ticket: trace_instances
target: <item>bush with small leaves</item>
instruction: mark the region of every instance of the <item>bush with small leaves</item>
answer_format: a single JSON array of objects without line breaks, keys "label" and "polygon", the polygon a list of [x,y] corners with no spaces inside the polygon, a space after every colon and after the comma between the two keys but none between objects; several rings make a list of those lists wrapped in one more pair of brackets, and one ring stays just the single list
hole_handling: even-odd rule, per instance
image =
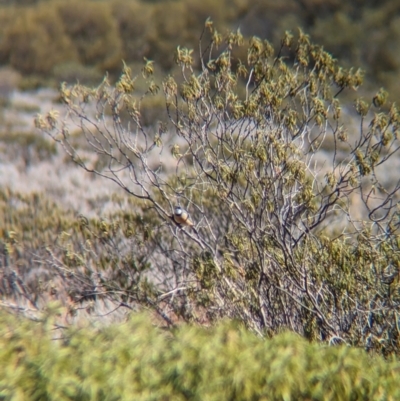
[{"label": "bush with small leaves", "polygon": [[[49,301],[56,299],[69,309],[65,320],[71,323],[80,310],[91,315],[94,311],[107,313],[109,305],[120,305],[122,299],[133,305],[152,305],[157,289],[149,279],[150,269],[154,260],[159,256],[149,235],[150,227],[155,226],[155,221],[136,213],[122,211],[121,207],[106,219],[102,218],[89,219],[62,208],[39,193],[21,194],[8,190],[1,190],[0,195],[0,248],[1,276],[0,293],[3,300],[2,305],[29,311],[34,315],[40,313]],[[126,205],[125,200],[115,195],[112,199],[114,205]],[[126,206],[131,209],[136,209],[136,203],[131,199]],[[123,306],[130,306],[122,301]]]},{"label": "bush with small leaves", "polygon": [[143,60],[143,57],[149,56],[149,52],[152,50],[149,44],[150,37],[155,33],[151,31],[153,25],[150,21],[152,20],[152,7],[146,3],[121,0],[116,0],[111,2],[112,14],[115,19],[118,26],[119,36],[122,42],[123,58],[126,62],[137,62]]},{"label": "bush with small leaves", "polygon": [[111,14],[111,9],[107,2],[84,2],[77,1],[73,2],[61,2],[57,7],[58,14],[66,34],[74,44],[76,50],[81,63],[87,66],[96,66],[104,70],[114,70],[119,64],[122,53],[122,47],[117,24]]},{"label": "bush with small leaves", "polygon": [[[63,85],[60,92],[70,119],[64,121],[54,113],[37,117],[36,125],[57,141],[78,166],[95,175],[113,181],[139,202],[136,210],[148,224],[143,226],[143,237],[153,244],[153,254],[147,277],[154,289],[153,295],[146,298],[147,304],[159,311],[169,324],[177,317],[187,321],[210,322],[226,317],[238,319],[260,335],[290,329],[309,338],[350,344],[392,353],[400,350],[396,311],[400,304],[399,282],[400,248],[399,180],[388,175],[387,169],[399,165],[400,146],[398,136],[400,115],[395,104],[387,104],[387,94],[382,89],[371,101],[356,99],[357,123],[348,123],[347,108],[340,104],[340,94],[358,89],[362,82],[362,71],[342,68],[332,56],[301,31],[296,37],[287,31],[277,52],[268,41],[253,37],[246,46],[239,30],[222,35],[208,19],[204,28],[211,37],[211,42],[200,41],[197,55],[190,49],[178,47],[175,58],[181,70],[181,77],[168,76],[160,84],[153,80],[154,63],[148,61],[136,77],[126,65],[118,82],[111,86],[106,78],[97,88]],[[164,93],[167,119],[152,126],[143,123],[141,108],[146,98],[154,96],[161,87]],[[105,159],[96,170],[74,144],[70,135],[71,124],[80,127],[93,153]],[[176,203],[188,209],[195,223],[194,228],[177,226],[172,215]],[[136,82],[142,78],[149,83],[145,94],[135,92]],[[235,49],[245,46],[247,59],[234,59]],[[134,301],[127,289],[119,286],[120,299]],[[120,271],[130,275],[130,266]],[[197,56],[201,69],[195,70]]]},{"label": "bush with small leaves", "polygon": [[[121,57],[128,63],[138,63],[145,57],[155,60],[166,72],[174,67],[172,53],[176,43],[191,47],[196,45],[199,30],[203,20],[209,16],[219,24],[221,31],[239,26],[246,38],[253,36],[266,37],[276,46],[284,31],[299,26],[310,34],[312,38],[338,57],[346,68],[353,65],[368,68],[367,81],[390,87],[393,94],[397,95],[399,90],[397,86],[400,63],[398,56],[399,30],[398,16],[399,4],[391,0],[384,0],[372,2],[349,2],[345,0],[304,0],[300,1],[286,0],[277,1],[267,0],[256,2],[248,0],[221,0],[217,2],[208,0],[177,0],[169,1],[115,0],[109,1],[83,0],[73,3],[67,0],[3,0],[0,5],[0,63],[14,68],[33,77],[27,77],[25,87],[40,75],[43,81],[52,71],[46,66],[61,56],[60,63],[77,60],[113,74],[119,73],[119,61]],[[20,16],[29,11],[37,26],[21,24]],[[18,46],[10,50],[10,31],[17,40]],[[60,31],[67,34],[68,50],[60,37]],[[25,43],[25,58],[18,54]],[[25,37],[32,39],[21,43]]]},{"label": "bush with small leaves", "polygon": [[23,399],[36,400],[147,400],[151,399],[180,400],[308,400],[347,400],[398,399],[400,395],[398,383],[399,361],[386,361],[380,357],[372,357],[363,351],[344,346],[328,347],[310,343],[291,333],[282,333],[271,339],[260,339],[237,324],[223,322],[210,329],[183,325],[172,332],[158,329],[151,324],[149,316],[134,315],[123,324],[114,324],[99,329],[87,324],[67,329],[58,323],[59,315],[64,311],[54,303],[35,321],[18,318],[0,311],[0,395],[3,400]]},{"label": "bush with small leaves", "polygon": [[42,6],[35,10],[30,9],[12,10],[8,11],[6,15],[12,22],[8,21],[5,25],[3,36],[0,46],[0,62],[7,63],[13,68],[23,73],[30,74],[47,74],[51,72],[53,67],[58,64],[67,61],[72,61],[76,59],[77,55],[75,50],[70,40],[63,30],[62,23],[54,8],[47,8]]}]

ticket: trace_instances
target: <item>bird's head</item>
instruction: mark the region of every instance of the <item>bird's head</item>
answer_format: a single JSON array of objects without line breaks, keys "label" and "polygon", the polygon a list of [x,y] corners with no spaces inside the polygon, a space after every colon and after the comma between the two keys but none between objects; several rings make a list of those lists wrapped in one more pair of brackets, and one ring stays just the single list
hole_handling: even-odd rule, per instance
[{"label": "bird's head", "polygon": [[182,214],[183,212],[181,206],[176,206],[174,210],[174,214],[177,216],[183,215]]}]

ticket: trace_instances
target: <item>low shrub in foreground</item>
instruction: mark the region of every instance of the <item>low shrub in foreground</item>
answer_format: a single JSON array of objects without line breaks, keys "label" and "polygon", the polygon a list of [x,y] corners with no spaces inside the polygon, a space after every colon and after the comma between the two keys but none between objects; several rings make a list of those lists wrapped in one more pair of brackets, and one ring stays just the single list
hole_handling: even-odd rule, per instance
[{"label": "low shrub in foreground", "polygon": [[261,339],[238,325],[226,322],[209,329],[183,325],[171,332],[158,329],[151,324],[148,316],[135,315],[125,323],[97,329],[92,326],[64,330],[56,326],[50,314],[40,322],[29,321],[0,311],[0,399],[5,400],[25,399],[34,400],[259,400],[320,400],[399,399],[400,393],[397,378],[400,368],[400,363],[396,361],[386,362],[380,357],[370,357],[363,351],[344,346],[328,347],[309,343],[294,334],[280,334],[271,339]]}]

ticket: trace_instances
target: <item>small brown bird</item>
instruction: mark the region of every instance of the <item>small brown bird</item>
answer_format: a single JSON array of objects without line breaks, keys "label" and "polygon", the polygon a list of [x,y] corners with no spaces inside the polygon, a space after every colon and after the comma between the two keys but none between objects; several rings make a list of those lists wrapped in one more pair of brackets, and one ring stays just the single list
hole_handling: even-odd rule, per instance
[{"label": "small brown bird", "polygon": [[173,219],[178,225],[183,226],[189,226],[193,228],[194,224],[190,218],[189,213],[180,206],[176,206],[174,210]]}]

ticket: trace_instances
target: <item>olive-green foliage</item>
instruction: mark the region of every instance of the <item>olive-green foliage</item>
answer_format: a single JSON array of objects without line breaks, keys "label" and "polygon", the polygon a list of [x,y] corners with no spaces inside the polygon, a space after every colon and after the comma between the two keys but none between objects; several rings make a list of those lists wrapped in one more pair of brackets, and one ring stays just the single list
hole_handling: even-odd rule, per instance
[{"label": "olive-green foliage", "polygon": [[[49,74],[54,67],[61,63],[76,61],[103,71],[116,72],[121,58],[128,62],[139,62],[144,57],[155,60],[163,69],[168,70],[174,66],[173,53],[177,43],[193,48],[197,45],[202,23],[208,16],[217,22],[221,29],[240,27],[245,37],[257,36],[269,38],[276,45],[285,30],[301,27],[337,57],[347,66],[362,67],[367,70],[368,80],[392,87],[392,93],[399,90],[396,84],[400,66],[397,49],[399,41],[398,16],[399,4],[388,0],[377,2],[334,0],[329,1],[311,0],[300,1],[288,0],[277,1],[267,0],[256,2],[248,0],[224,1],[175,0],[171,1],[118,0],[106,1],[83,0],[75,3],[63,0],[48,1],[21,0],[13,2],[3,2],[0,8],[0,24],[2,28],[0,44],[0,63],[9,65],[26,74]],[[13,3],[17,8],[9,7],[9,3]]]},{"label": "olive-green foliage", "polygon": [[[161,283],[155,291],[147,276],[150,269],[156,273],[157,269],[153,265],[157,259],[154,239],[159,235],[153,230],[156,225],[155,217],[143,216],[140,208],[134,213],[118,210],[104,219],[87,219],[50,201],[41,193],[21,194],[5,189],[0,191],[0,270],[2,279],[0,293],[7,301],[18,302],[27,301],[30,308],[39,311],[50,299],[57,298],[69,307],[69,317],[74,315],[77,308],[82,306],[92,308],[90,302],[97,301],[100,308],[102,300],[109,300],[117,305],[123,302],[134,305],[151,305],[166,288]],[[113,196],[114,205],[125,204],[123,196]],[[133,200],[124,205],[129,209],[137,206]]]},{"label": "olive-green foliage", "polygon": [[62,82],[70,83],[71,84],[77,82],[77,81],[88,85],[94,85],[101,81],[102,77],[100,70],[95,67],[82,65],[81,63],[75,62],[65,62],[67,63],[57,64],[53,69],[52,74],[54,79],[57,83]]},{"label": "olive-green foliage", "polygon": [[79,55],[79,59],[83,64],[99,66],[103,70],[112,70],[120,65],[121,57],[121,42],[119,37],[117,24],[110,14],[110,8],[107,3],[99,2],[86,2],[76,1],[72,2],[61,3],[57,9],[66,34],[72,40]]},{"label": "olive-green foliage", "polygon": [[3,26],[0,56],[0,63],[9,65],[18,71],[30,74],[34,73],[45,74],[50,73],[55,65],[68,61],[74,61],[77,57],[76,51],[69,37],[65,34],[61,20],[54,7],[48,7],[42,6],[37,9],[12,9],[6,12],[2,10],[8,19]]},{"label": "olive-green foliage", "polygon": [[[60,213],[61,210],[53,203],[48,201],[45,196],[37,193],[27,194],[18,194],[6,189],[2,189],[0,193],[1,207],[1,239],[10,238],[9,244],[13,243],[16,246],[14,250],[18,254],[22,254],[24,249],[19,247],[25,246],[31,242],[32,247],[31,250],[40,248],[40,246],[46,243],[50,243],[55,239],[50,236],[48,231],[58,227],[63,230],[67,230],[70,226],[72,214],[65,211]],[[3,242],[3,246],[7,246],[7,242]]]},{"label": "olive-green foliage", "polygon": [[111,1],[112,14],[116,21],[118,28],[119,36],[122,42],[122,57],[126,62],[142,61],[144,56],[148,56],[151,50],[149,42],[150,38],[155,33],[152,30],[153,25],[152,21],[153,15],[151,6],[143,2],[119,0]]},{"label": "olive-green foliage", "polygon": [[90,326],[56,330],[57,308],[53,305],[38,323],[0,312],[0,397],[6,401],[18,398],[33,400],[158,400],[163,399],[186,400],[320,400],[399,399],[400,393],[397,379],[400,366],[398,361],[385,361],[379,357],[371,357],[362,351],[343,346],[327,347],[309,343],[293,334],[280,334],[272,339],[260,339],[237,325],[225,322],[211,329],[200,328],[184,325],[173,331],[161,331],[150,324],[148,316],[134,315],[125,323],[97,329]]},{"label": "olive-green foliage", "polygon": [[54,204],[46,200],[41,194],[17,194],[5,189],[0,190],[0,251],[1,275],[2,281],[0,291],[3,300],[14,302],[25,302],[31,307],[38,309],[41,296],[45,297],[52,292],[53,280],[55,271],[51,269],[41,270],[42,263],[38,260],[47,258],[46,246],[54,244],[61,230],[67,231],[71,226],[71,214],[65,212],[61,213],[59,208]]}]

